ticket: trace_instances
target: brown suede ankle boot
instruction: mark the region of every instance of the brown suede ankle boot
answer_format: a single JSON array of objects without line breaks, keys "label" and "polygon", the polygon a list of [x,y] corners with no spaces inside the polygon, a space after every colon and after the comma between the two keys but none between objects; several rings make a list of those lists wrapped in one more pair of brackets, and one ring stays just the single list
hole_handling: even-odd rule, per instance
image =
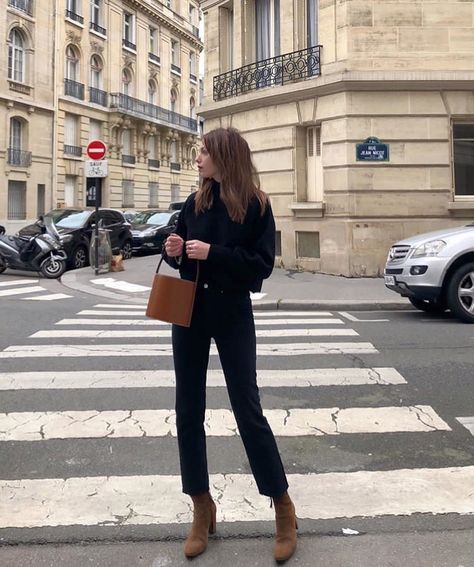
[{"label": "brown suede ankle boot", "polygon": [[298,528],[294,504],[291,500],[287,492],[280,497],[272,499],[275,505],[276,527],[276,533],[274,549],[274,557],[277,562],[284,562],[292,556],[296,548],[296,531]]},{"label": "brown suede ankle boot", "polygon": [[215,533],[216,529],[216,506],[209,492],[191,497],[194,505],[193,516],[193,522],[191,530],[186,540],[184,547],[184,552],[187,558],[195,557],[204,552],[207,547],[209,533]]}]

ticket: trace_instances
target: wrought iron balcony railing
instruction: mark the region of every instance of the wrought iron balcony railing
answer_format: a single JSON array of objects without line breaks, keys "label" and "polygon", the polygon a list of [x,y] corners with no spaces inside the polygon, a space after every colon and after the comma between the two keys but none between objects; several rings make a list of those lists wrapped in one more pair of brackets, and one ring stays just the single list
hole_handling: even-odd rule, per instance
[{"label": "wrought iron balcony railing", "polygon": [[105,36],[107,35],[106,29],[95,22],[90,21],[90,29]]},{"label": "wrought iron balcony railing", "polygon": [[199,28],[193,25],[192,26],[192,33],[195,37],[199,38],[200,37]]},{"label": "wrought iron balcony railing", "polygon": [[158,169],[160,168],[160,160],[154,159],[148,159],[148,166],[149,168]]},{"label": "wrought iron balcony railing", "polygon": [[24,167],[29,167],[32,162],[32,153],[29,151],[25,151],[15,148],[8,148],[8,164],[13,165]]},{"label": "wrought iron balcony railing", "polygon": [[74,81],[70,79],[65,79],[65,95],[71,96],[80,100],[84,100],[84,85],[78,82]]},{"label": "wrought iron balcony railing", "polygon": [[197,82],[197,76],[195,74],[191,73],[190,74],[190,80],[195,82],[196,84]]},{"label": "wrought iron balcony railing", "polygon": [[33,12],[32,11],[32,0],[9,0],[8,5],[9,3],[9,6],[26,13],[31,16]]},{"label": "wrought iron balcony railing", "polygon": [[181,68],[178,66],[174,64],[171,64],[171,70],[175,71],[177,73],[181,73]]},{"label": "wrought iron balcony railing", "polygon": [[128,155],[124,154],[122,156],[122,162],[123,164],[127,164],[134,165],[136,162],[136,157],[132,155]]},{"label": "wrought iron balcony railing", "polygon": [[170,162],[170,170],[173,171],[181,171],[181,164],[176,162]]},{"label": "wrought iron balcony railing", "polygon": [[81,157],[82,155],[82,147],[78,146],[65,144],[64,147],[64,154],[76,157]]},{"label": "wrought iron balcony railing", "polygon": [[149,52],[149,60],[153,62],[160,63],[160,56],[157,55],[151,52]]},{"label": "wrought iron balcony railing", "polygon": [[67,9],[66,10],[66,18],[67,18],[74,21],[79,23],[82,24],[84,23],[84,18],[80,15],[71,10]]},{"label": "wrought iron balcony railing", "polygon": [[122,40],[122,44],[124,48],[125,47],[130,49],[136,51],[136,44],[127,39],[123,38]]},{"label": "wrought iron balcony railing", "polygon": [[217,101],[258,89],[278,85],[283,85],[318,76],[320,75],[320,51],[322,46],[318,45],[305,49],[259,61],[219,75],[214,77],[213,92],[213,99]]},{"label": "wrought iron balcony railing", "polygon": [[112,93],[110,96],[110,108],[113,108],[148,119],[152,119],[185,128],[192,131],[197,132],[197,120],[191,118],[138,99],[119,93]]},{"label": "wrought iron balcony railing", "polygon": [[106,107],[108,106],[108,99],[107,92],[104,91],[90,86],[89,91],[89,98],[90,102]]}]

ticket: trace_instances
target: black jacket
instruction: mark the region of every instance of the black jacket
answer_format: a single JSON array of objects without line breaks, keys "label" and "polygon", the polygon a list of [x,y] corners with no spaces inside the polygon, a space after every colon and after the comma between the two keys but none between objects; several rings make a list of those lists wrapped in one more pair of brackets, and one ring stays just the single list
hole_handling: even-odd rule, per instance
[{"label": "black jacket", "polygon": [[[220,188],[218,183],[213,184],[213,203],[210,209],[200,214],[195,214],[195,192],[188,197],[179,215],[176,233],[185,240],[198,240],[211,244],[207,260],[200,262],[200,282],[207,283],[212,287],[225,291],[261,291],[262,280],[269,277],[273,269],[275,254],[275,223],[270,204],[268,204],[262,217],[260,204],[255,197],[250,203],[243,223],[234,222],[230,217],[224,204],[220,198]],[[196,273],[196,261],[188,258],[184,252],[180,265],[172,258],[168,258],[164,251],[164,259],[171,266],[179,269],[182,278],[194,281]]]}]

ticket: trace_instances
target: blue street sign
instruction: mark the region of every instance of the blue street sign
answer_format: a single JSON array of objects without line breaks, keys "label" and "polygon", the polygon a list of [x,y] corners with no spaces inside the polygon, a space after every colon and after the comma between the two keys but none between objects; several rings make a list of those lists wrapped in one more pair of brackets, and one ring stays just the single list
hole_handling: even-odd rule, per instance
[{"label": "blue street sign", "polygon": [[379,139],[375,137],[369,137],[362,143],[356,144],[356,161],[389,161],[389,145],[387,144],[381,143]]}]

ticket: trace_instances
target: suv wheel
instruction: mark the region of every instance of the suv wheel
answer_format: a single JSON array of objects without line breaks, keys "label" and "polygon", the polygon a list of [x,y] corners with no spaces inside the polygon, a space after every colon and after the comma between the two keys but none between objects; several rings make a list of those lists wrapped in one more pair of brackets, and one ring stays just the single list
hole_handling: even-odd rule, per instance
[{"label": "suv wheel", "polygon": [[128,240],[123,243],[121,247],[121,252],[124,260],[125,259],[130,259],[132,256],[132,243]]},{"label": "suv wheel", "polygon": [[408,299],[415,308],[424,312],[434,314],[439,314],[443,313],[447,310],[447,306],[444,302],[433,300],[432,301],[413,297],[409,297]]},{"label": "suv wheel", "polygon": [[72,253],[70,263],[73,269],[79,269],[85,267],[87,264],[87,258],[88,252],[85,246],[78,246]]},{"label": "suv wheel", "polygon": [[447,297],[449,306],[453,314],[465,322],[470,323],[474,323],[474,263],[471,262],[458,268],[451,277],[447,290]]}]

